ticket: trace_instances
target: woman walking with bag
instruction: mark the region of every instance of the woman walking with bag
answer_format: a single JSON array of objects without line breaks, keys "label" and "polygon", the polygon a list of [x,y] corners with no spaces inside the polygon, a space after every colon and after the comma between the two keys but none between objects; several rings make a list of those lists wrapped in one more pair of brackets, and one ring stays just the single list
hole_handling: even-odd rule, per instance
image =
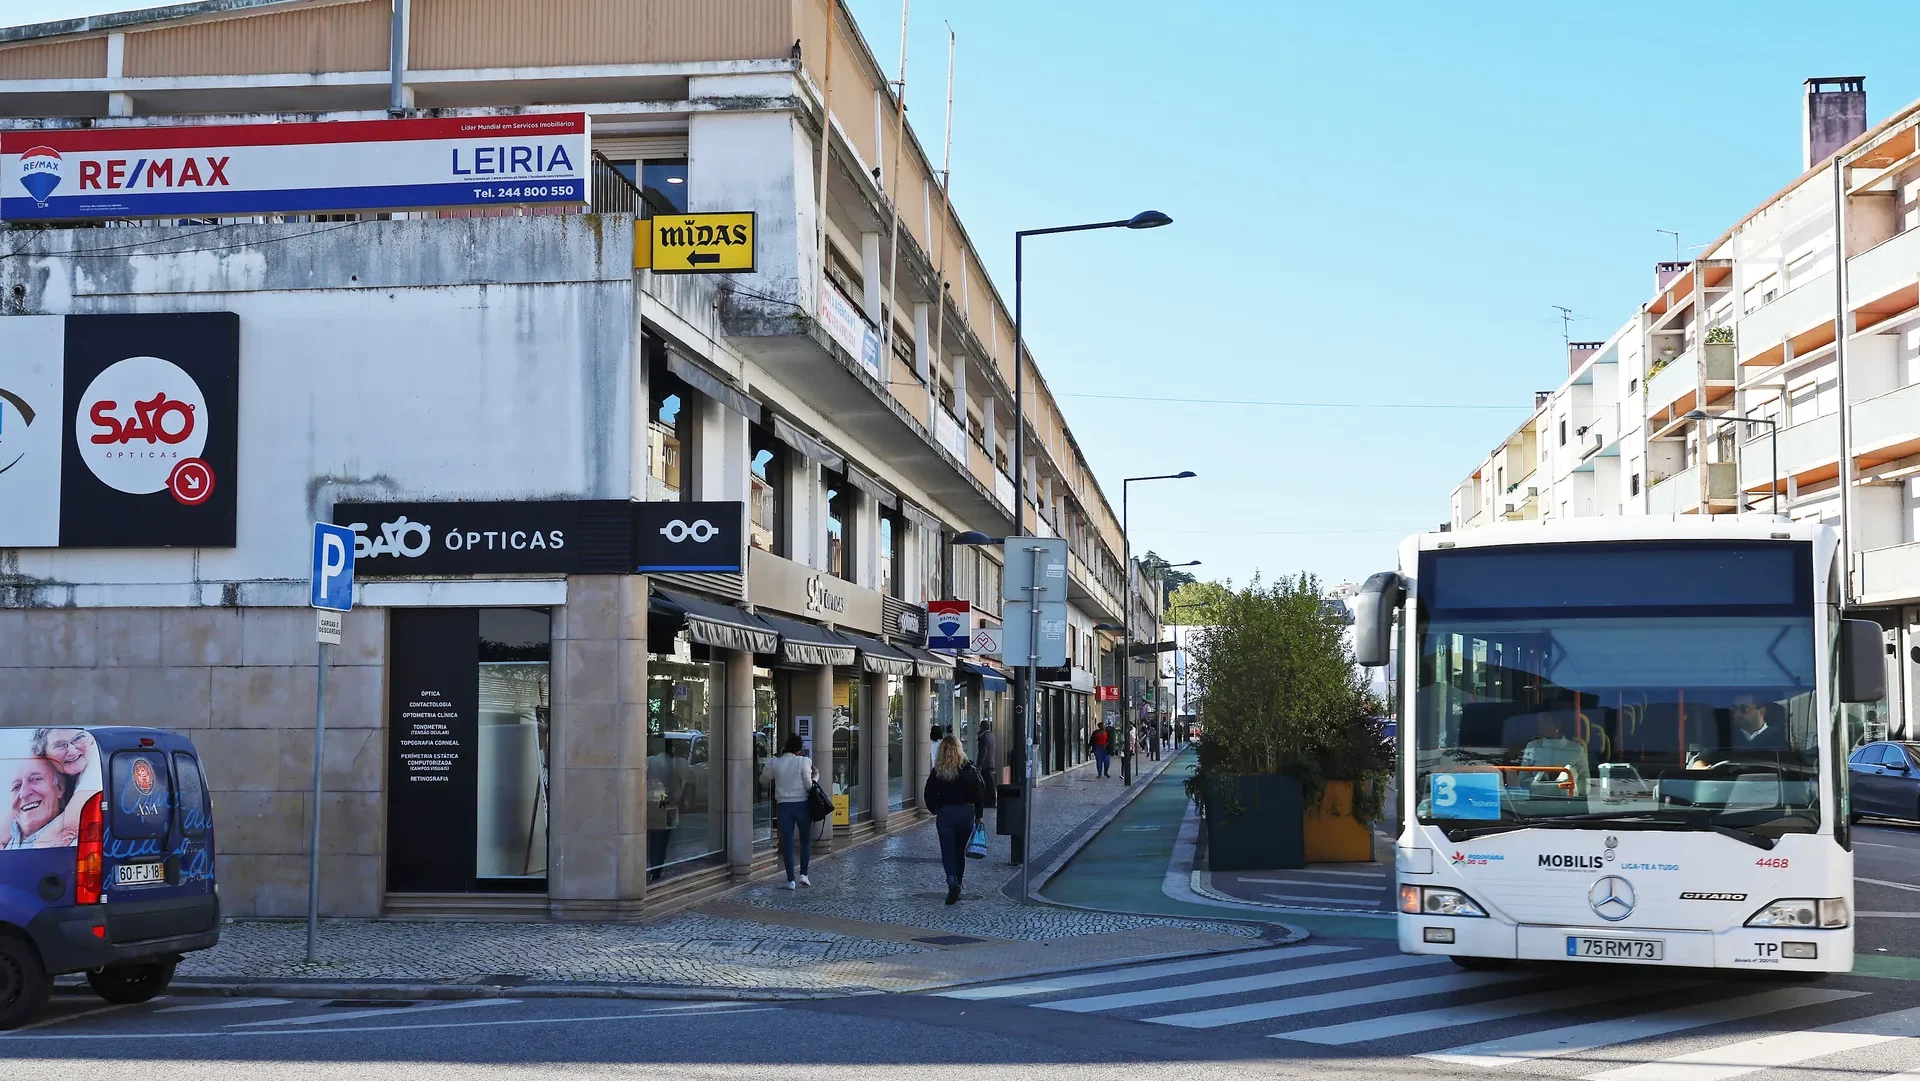
[{"label": "woman walking with bag", "polygon": [[981,778],[974,766],[967,758],[959,738],[950,733],[939,743],[933,769],[927,780],[923,793],[923,806],[933,812],[948,888],[945,904],[952,905],[959,899],[966,861],[965,850],[974,831],[983,821],[984,813]]},{"label": "woman walking with bag", "polygon": [[[811,885],[808,876],[813,821],[809,809],[809,794],[818,777],[811,759],[803,754],[804,744],[798,733],[787,737],[782,753],[767,761],[761,773],[760,783],[772,785],[780,850],[787,877],[785,889]],[[795,849],[798,844],[798,875],[795,874]]]}]

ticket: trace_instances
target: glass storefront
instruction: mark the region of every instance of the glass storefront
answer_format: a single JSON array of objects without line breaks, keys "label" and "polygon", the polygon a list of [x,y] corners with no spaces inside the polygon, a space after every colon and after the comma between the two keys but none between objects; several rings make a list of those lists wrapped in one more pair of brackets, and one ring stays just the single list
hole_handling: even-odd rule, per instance
[{"label": "glass storefront", "polygon": [[480,611],[476,759],[477,776],[475,878],[486,880],[544,880],[547,874],[550,618],[544,609],[485,609]]},{"label": "glass storefront", "polygon": [[905,789],[904,781],[906,756],[910,735],[906,730],[907,719],[906,678],[898,676],[885,676],[883,685],[887,714],[887,758],[888,806],[891,811],[905,807],[910,795]]},{"label": "glass storefront", "polygon": [[1009,729],[1004,714],[1004,705],[1008,693],[1000,691],[982,690],[981,695],[980,725],[994,729],[997,755],[997,761],[989,763],[994,775],[989,778],[990,784],[1009,783],[1010,777],[1007,767],[1011,761],[1011,751],[1008,740]]},{"label": "glass storefront", "polygon": [[673,654],[648,654],[648,816],[647,820],[649,880],[708,864],[724,854],[724,763],[715,751],[714,729],[722,708],[725,664],[694,661],[684,632],[674,640]]},{"label": "glass storefront", "polygon": [[833,687],[834,703],[832,723],[833,795],[847,795],[850,821],[856,821],[871,814],[869,799],[870,789],[863,774],[864,750],[861,734],[861,703],[863,687],[862,676],[835,674]]},{"label": "glass storefront", "polygon": [[962,746],[970,757],[974,756],[977,752],[971,705],[971,690],[970,681],[958,680],[952,682],[952,695],[951,722],[961,741]]},{"label": "glass storefront", "polygon": [[755,667],[753,680],[755,709],[752,775],[753,780],[752,835],[756,846],[771,844],[773,825],[772,787],[758,782],[767,760],[779,753],[783,734],[780,724],[779,700],[772,669]]}]

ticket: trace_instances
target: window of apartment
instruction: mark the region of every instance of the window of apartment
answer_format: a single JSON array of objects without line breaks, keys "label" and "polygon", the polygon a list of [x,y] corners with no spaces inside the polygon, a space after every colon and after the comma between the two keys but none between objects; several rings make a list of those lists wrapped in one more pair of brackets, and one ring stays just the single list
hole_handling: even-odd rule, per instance
[{"label": "window of apartment", "polygon": [[749,430],[750,472],[749,539],[751,546],[782,556],[787,555],[786,526],[788,511],[789,480],[784,447],[760,424],[751,424]]},{"label": "window of apartment", "polygon": [[853,490],[844,477],[823,469],[822,475],[826,492],[828,545],[826,573],[850,581],[854,580],[854,537],[852,512],[853,502]]},{"label": "window of apartment", "polygon": [[954,414],[954,388],[948,380],[941,378],[938,383],[938,396],[941,406],[950,414]]},{"label": "window of apartment", "polygon": [[947,598],[944,568],[944,557],[946,546],[943,531],[921,525],[916,527],[923,590],[922,601]]},{"label": "window of apartment", "polygon": [[1639,387],[1638,378],[1634,377],[1629,379],[1628,390],[1629,395],[1637,392]]},{"label": "window of apartment", "polygon": [[863,295],[864,291],[860,284],[860,276],[838,249],[829,244],[826,268],[826,277],[848,299]]},{"label": "window of apartment", "polygon": [[1560,418],[1558,426],[1558,443],[1563,446],[1567,444],[1568,438],[1568,421],[1564,418]]},{"label": "window of apartment", "polygon": [[641,192],[642,199],[652,214],[686,213],[688,209],[687,188],[687,161],[683,158],[671,159],[659,159],[615,161],[612,166]]},{"label": "window of apartment", "polygon": [[657,357],[650,368],[649,455],[648,499],[652,501],[670,501],[691,499],[689,465],[687,452],[691,445],[692,416],[690,388],[668,370],[663,357]]},{"label": "window of apartment", "polygon": [[884,595],[898,599],[903,597],[905,559],[904,550],[906,527],[904,520],[896,511],[882,507],[879,514],[879,588]]},{"label": "window of apartment", "polygon": [[1815,264],[1818,257],[1818,249],[1810,249],[1789,261],[1786,270],[1787,287],[1790,289],[1804,281],[1805,277],[1816,273]]},{"label": "window of apartment", "polygon": [[909,372],[916,382],[924,382],[914,361],[912,340],[910,335],[896,325],[896,330],[891,343],[892,354],[896,363],[896,368]]}]

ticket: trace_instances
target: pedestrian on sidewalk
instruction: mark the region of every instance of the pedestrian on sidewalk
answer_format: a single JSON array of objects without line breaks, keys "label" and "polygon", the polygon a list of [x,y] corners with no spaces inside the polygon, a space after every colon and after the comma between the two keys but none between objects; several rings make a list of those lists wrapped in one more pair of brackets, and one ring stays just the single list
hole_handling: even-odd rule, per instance
[{"label": "pedestrian on sidewalk", "polygon": [[986,807],[997,807],[998,762],[997,745],[997,738],[991,722],[982,726],[978,739],[979,754],[977,759],[984,786],[983,796]]},{"label": "pedestrian on sidewalk", "polygon": [[[809,790],[819,777],[811,759],[804,754],[804,745],[800,734],[790,734],[785,742],[782,753],[766,762],[759,781],[773,786],[780,851],[787,877],[785,889],[811,885],[808,875],[813,824],[808,805]],[[796,877],[795,850],[798,846],[798,873]]]},{"label": "pedestrian on sidewalk", "polygon": [[1091,742],[1096,762],[1096,778],[1105,778],[1109,776],[1112,736],[1111,727],[1103,723],[1101,727],[1094,732]]},{"label": "pedestrian on sidewalk", "polygon": [[951,905],[958,901],[965,869],[965,850],[972,832],[984,819],[983,781],[973,763],[968,760],[958,736],[950,733],[940,742],[932,772],[927,779],[923,794],[923,805],[934,814],[948,888],[945,903]]}]

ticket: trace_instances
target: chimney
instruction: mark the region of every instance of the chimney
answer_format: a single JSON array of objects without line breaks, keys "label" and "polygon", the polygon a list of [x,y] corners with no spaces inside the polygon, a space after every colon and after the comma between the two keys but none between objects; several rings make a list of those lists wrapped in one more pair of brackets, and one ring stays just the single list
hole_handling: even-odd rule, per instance
[{"label": "chimney", "polygon": [[1534,391],[1534,410],[1537,412],[1545,405],[1554,393],[1548,389],[1547,391]]},{"label": "chimney", "polygon": [[1567,346],[1568,354],[1569,374],[1576,372],[1585,361],[1599,351],[1605,342],[1568,342]]},{"label": "chimney", "polygon": [[1864,77],[1830,77],[1806,79],[1803,112],[1803,170],[1809,170],[1822,163],[1836,151],[1865,132],[1867,125]]},{"label": "chimney", "polygon": [[1661,261],[1656,263],[1656,282],[1655,293],[1664,290],[1668,284],[1687,270],[1692,263],[1684,261]]}]

